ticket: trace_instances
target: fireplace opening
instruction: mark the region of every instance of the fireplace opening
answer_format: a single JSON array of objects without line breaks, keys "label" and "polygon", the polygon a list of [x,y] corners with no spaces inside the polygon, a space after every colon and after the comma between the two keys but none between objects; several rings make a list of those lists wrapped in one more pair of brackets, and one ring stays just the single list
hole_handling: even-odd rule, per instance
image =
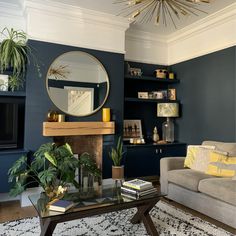
[{"label": "fireplace opening", "polygon": [[11,149],[16,149],[23,148],[24,138],[24,121],[25,99],[20,97],[0,97],[0,150]]}]

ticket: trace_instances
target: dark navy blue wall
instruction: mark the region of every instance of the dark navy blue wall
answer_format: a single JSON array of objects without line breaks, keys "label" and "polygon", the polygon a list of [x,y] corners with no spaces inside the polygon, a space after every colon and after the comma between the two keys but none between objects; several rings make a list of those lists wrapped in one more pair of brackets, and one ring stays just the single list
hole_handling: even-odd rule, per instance
[{"label": "dark navy blue wall", "polygon": [[176,119],[179,141],[195,144],[201,143],[203,140],[236,141],[236,128],[235,124],[236,120],[236,77],[235,70],[236,66],[235,47],[229,48],[194,59],[173,65],[171,68],[177,75],[181,82],[180,83],[177,88],[178,93],[177,95],[182,104],[182,117]]},{"label": "dark navy blue wall", "polygon": [[[42,78],[38,78],[35,68],[32,65],[28,68],[26,82],[26,106],[25,129],[25,148],[34,151],[42,144],[53,140],[50,138],[46,138],[42,136],[42,125],[46,118],[47,113],[49,109],[58,110],[51,101],[47,93],[46,86],[46,77],[47,71],[54,59],[63,53],[70,51],[80,50],[91,54],[97,58],[104,66],[108,74],[110,81],[110,93],[104,107],[110,107],[112,112],[112,120],[115,121],[116,131],[116,136],[121,135],[123,124],[123,113],[124,69],[124,55],[122,54],[100,51],[75,47],[30,40],[29,43],[37,52],[37,58],[39,58],[43,64],[42,68]],[[114,144],[114,138],[113,134],[108,136],[104,136],[104,157],[103,162],[104,172],[109,172],[108,170],[111,164],[106,152],[110,149],[106,147]],[[101,110],[91,116],[81,117],[77,117],[67,116],[67,120],[74,121],[101,121],[102,117],[102,112]],[[106,177],[109,174],[105,174]]]},{"label": "dark navy blue wall", "polygon": [[[104,66],[107,71],[110,81],[110,91],[109,96],[104,106],[112,109],[113,116],[112,116],[116,123],[116,133],[120,134],[122,130],[123,108],[123,99],[124,55],[120,54],[107,52],[88,49],[74,47],[31,40],[28,42],[37,52],[37,56],[43,64],[42,69],[42,78],[38,78],[35,68],[32,65],[28,68],[26,82],[26,107],[25,130],[25,148],[31,150],[35,150],[43,143],[44,143],[50,140],[42,136],[42,123],[46,120],[46,116],[49,109],[53,109],[58,110],[50,100],[46,90],[46,74],[49,67],[55,58],[64,53],[69,51],[80,50],[91,54],[97,58]],[[70,120],[85,121],[101,121],[101,110],[91,116],[81,117],[69,117]]]}]

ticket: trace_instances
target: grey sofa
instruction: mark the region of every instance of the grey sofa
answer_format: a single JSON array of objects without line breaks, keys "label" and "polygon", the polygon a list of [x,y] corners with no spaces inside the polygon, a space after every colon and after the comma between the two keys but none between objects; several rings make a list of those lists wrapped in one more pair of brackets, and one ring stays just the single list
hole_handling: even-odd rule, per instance
[{"label": "grey sofa", "polygon": [[[236,180],[232,180],[232,178],[215,177],[204,173],[186,168],[184,168],[184,161],[185,157],[170,157],[161,159],[161,170],[160,175],[161,191],[167,194],[168,198],[204,214],[224,223],[236,229]],[[227,151],[230,156],[236,156],[236,143],[226,143],[210,141],[206,141],[201,144],[208,145],[215,145],[218,150]]]}]

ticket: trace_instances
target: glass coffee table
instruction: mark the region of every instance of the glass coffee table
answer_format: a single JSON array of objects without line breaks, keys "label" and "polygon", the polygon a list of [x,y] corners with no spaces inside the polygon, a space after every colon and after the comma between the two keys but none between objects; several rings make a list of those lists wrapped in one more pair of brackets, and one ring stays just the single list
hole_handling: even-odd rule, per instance
[{"label": "glass coffee table", "polygon": [[158,235],[158,233],[149,214],[150,211],[160,199],[162,197],[166,195],[159,192],[148,195],[138,199],[131,199],[122,197],[120,193],[120,186],[105,185],[107,186],[101,186],[96,189],[91,188],[83,189],[79,189],[73,192],[67,193],[62,199],[73,201],[76,205],[64,213],[61,212],[51,211],[48,208],[49,199],[44,193],[32,195],[28,197],[35,208],[38,214],[40,221],[41,232],[40,236],[47,236],[52,234],[57,224],[59,223],[73,220],[107,213],[136,207],[137,211],[131,219],[131,223],[135,224],[138,223],[143,222],[146,228],[147,232],[151,235]]}]

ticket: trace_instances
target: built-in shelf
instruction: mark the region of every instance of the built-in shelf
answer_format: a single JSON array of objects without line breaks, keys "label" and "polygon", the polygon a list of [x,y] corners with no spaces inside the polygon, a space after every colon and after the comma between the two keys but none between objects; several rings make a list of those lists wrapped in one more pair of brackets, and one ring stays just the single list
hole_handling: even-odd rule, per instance
[{"label": "built-in shelf", "polygon": [[184,143],[177,142],[169,143],[152,143],[148,142],[150,143],[140,144],[130,144],[126,142],[124,143],[124,147],[130,147],[128,148],[133,147],[133,148],[140,147],[159,147],[168,146],[183,145]]},{"label": "built-in shelf", "polygon": [[113,122],[44,122],[43,125],[43,136],[69,136],[90,135],[101,135],[114,134],[115,132],[115,123]]},{"label": "built-in shelf", "polygon": [[6,96],[21,97],[25,97],[26,95],[25,91],[13,91],[15,92],[9,91],[0,91],[0,96]]},{"label": "built-in shelf", "polygon": [[148,76],[137,76],[125,75],[125,79],[133,80],[138,81],[151,81],[155,82],[170,83],[179,83],[179,80],[177,79],[160,78],[159,78]]},{"label": "built-in shelf", "polygon": [[140,102],[155,103],[177,103],[180,101],[176,100],[160,99],[145,99],[137,98],[129,97],[125,97],[125,101],[128,102]]}]

